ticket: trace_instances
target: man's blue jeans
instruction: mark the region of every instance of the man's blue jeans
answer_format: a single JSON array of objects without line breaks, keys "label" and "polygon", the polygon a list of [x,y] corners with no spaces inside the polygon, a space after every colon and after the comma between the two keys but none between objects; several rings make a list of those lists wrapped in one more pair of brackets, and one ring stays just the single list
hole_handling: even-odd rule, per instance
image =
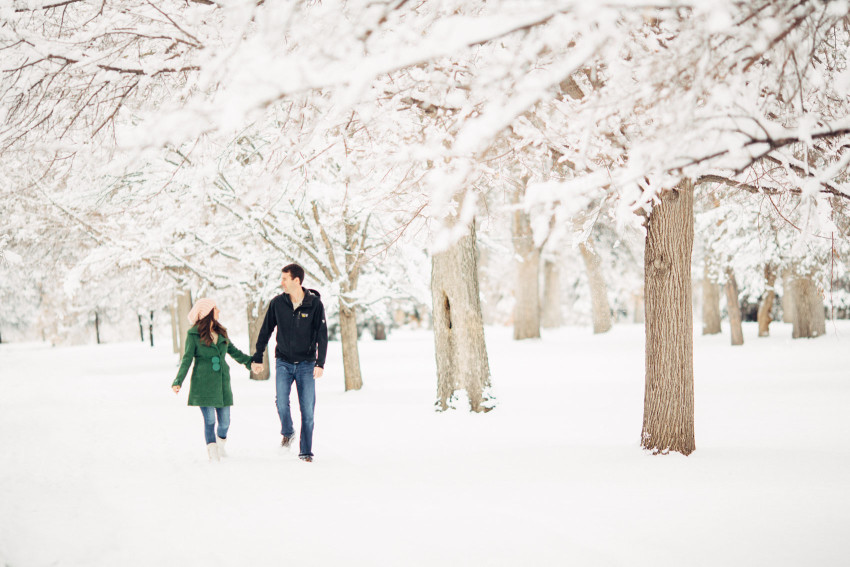
[{"label": "man's blue jeans", "polygon": [[203,416],[205,425],[205,438],[207,444],[216,443],[216,438],[214,430],[216,421],[216,413],[218,417],[218,437],[225,439],[230,425],[230,406],[220,407],[222,408],[206,407],[200,407]]},{"label": "man's blue jeans", "polygon": [[276,403],[281,423],[281,435],[291,437],[295,434],[290,409],[290,394],[293,381],[295,382],[298,396],[301,415],[300,448],[299,456],[312,456],[312,442],[314,423],[315,393],[315,379],[313,375],[315,361],[309,361],[294,363],[285,362],[281,359],[276,359]]}]

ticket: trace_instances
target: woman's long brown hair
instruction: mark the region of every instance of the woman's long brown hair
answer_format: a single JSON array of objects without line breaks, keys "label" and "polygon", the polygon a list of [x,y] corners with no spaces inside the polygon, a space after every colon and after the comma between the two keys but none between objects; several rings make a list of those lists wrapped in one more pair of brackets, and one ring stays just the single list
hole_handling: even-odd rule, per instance
[{"label": "woman's long brown hair", "polygon": [[214,317],[214,308],[210,313],[197,322],[200,338],[207,346],[211,346],[213,343],[211,332],[211,323],[212,325],[212,329],[219,335],[228,338],[226,328],[221,325]]}]

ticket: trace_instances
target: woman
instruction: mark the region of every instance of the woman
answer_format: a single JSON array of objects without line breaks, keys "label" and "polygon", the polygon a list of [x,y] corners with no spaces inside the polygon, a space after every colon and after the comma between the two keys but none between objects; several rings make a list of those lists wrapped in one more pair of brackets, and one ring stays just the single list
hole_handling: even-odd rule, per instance
[{"label": "woman", "polygon": [[[229,368],[225,360],[225,354],[229,354],[234,360],[250,369],[251,357],[235,347],[228,338],[226,329],[218,322],[219,310],[212,299],[202,298],[197,301],[187,317],[193,326],[187,333],[183,358],[172,388],[178,394],[193,359],[194,366],[191,378],[188,405],[200,407],[205,423],[205,437],[210,461],[219,461],[221,456],[226,456],[224,448],[230,423],[230,407],[233,403],[230,381]],[[216,414],[218,418],[218,430],[216,436],[215,427]]]}]

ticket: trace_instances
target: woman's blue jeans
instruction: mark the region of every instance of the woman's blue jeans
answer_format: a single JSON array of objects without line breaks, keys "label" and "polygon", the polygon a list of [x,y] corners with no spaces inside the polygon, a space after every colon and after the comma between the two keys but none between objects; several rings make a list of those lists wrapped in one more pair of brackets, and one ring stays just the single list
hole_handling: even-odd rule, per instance
[{"label": "woman's blue jeans", "polygon": [[221,408],[207,407],[200,407],[204,419],[205,429],[205,438],[207,444],[216,443],[215,425],[217,414],[218,420],[218,429],[217,433],[219,438],[225,439],[230,425],[230,406],[220,407]]},{"label": "woman's blue jeans", "polygon": [[295,434],[290,409],[290,395],[292,383],[295,382],[298,396],[301,415],[300,448],[300,456],[312,456],[312,442],[314,423],[315,395],[315,380],[313,373],[315,365],[314,361],[291,363],[286,362],[281,359],[276,359],[276,403],[281,423],[281,435],[291,437]]}]

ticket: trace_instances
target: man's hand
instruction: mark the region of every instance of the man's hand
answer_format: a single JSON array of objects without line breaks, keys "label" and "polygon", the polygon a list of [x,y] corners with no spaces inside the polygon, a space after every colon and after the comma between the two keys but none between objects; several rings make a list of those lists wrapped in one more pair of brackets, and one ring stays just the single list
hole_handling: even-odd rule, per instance
[{"label": "man's hand", "polygon": [[251,365],[251,372],[258,375],[262,373],[263,371],[263,364],[254,362],[252,362]]},{"label": "man's hand", "polygon": [[181,386],[177,385],[173,385],[172,388],[175,394],[178,394],[181,388]]},{"label": "man's hand", "polygon": [[314,379],[317,379],[322,377],[323,373],[323,368],[319,367],[314,367]]}]

